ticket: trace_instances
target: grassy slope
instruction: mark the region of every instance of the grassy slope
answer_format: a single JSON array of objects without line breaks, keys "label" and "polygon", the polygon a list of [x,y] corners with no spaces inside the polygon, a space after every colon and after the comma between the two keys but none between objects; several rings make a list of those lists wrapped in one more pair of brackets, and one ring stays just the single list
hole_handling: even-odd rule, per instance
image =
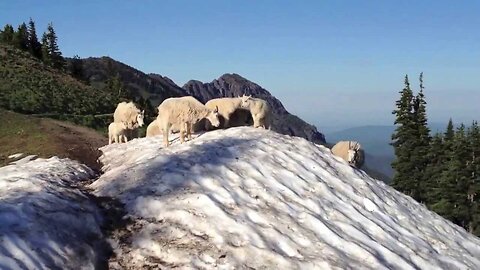
[{"label": "grassy slope", "polygon": [[0,44],[0,105],[5,108],[22,113],[46,113],[79,114],[92,114],[111,113],[116,103],[110,93],[89,86],[75,79],[66,73],[52,68],[43,64],[43,63],[26,52],[19,50],[7,45]]},{"label": "grassy slope", "polygon": [[49,119],[38,118],[24,115],[3,110],[0,110],[0,166],[6,165],[9,161],[8,156],[16,153],[33,154],[43,157],[50,157],[54,155],[61,157],[66,157],[77,160],[95,169],[100,169],[96,161],[100,153],[97,148],[107,143],[107,138],[101,134],[91,129],[74,125],[70,123]]}]

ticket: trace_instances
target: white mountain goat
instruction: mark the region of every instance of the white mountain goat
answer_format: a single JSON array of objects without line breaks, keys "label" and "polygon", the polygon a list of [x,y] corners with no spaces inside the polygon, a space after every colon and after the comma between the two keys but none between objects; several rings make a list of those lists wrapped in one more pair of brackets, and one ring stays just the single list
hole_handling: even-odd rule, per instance
[{"label": "white mountain goat", "polygon": [[156,119],[150,123],[147,127],[146,132],[146,137],[150,137],[157,136],[161,134],[160,128]]},{"label": "white mountain goat", "polygon": [[364,151],[359,143],[355,141],[340,141],[333,146],[331,150],[333,154],[343,159],[348,162],[352,166],[357,168],[361,168],[363,166],[365,158]]},{"label": "white mountain goat", "polygon": [[250,96],[243,95],[241,98],[242,102],[241,103],[241,107],[249,110],[252,116],[254,124],[253,125],[255,128],[262,127],[266,129],[270,129],[271,123],[270,124],[271,118],[271,111],[268,103],[264,100],[256,98],[253,98]]},{"label": "white mountain goat", "polygon": [[144,111],[140,111],[133,102],[122,102],[117,105],[114,114],[114,123],[124,123],[126,127],[126,134],[129,139],[132,139],[134,130],[144,125]]},{"label": "white mountain goat", "polygon": [[122,122],[118,123],[112,122],[108,127],[108,136],[109,140],[108,144],[112,144],[112,142],[118,143],[122,143],[122,141],[126,143],[128,141],[126,132],[127,134],[127,129],[126,125]]},{"label": "white mountain goat", "polygon": [[[157,136],[162,134],[160,127],[158,123],[159,123],[156,118],[155,120],[150,123],[147,128],[146,133],[146,137],[152,137]],[[179,130],[180,129],[176,126],[172,125],[170,129],[170,131],[172,134],[178,132]]]},{"label": "white mountain goat", "polygon": [[158,124],[163,134],[164,145],[168,147],[169,143],[168,137],[169,131],[172,126],[178,126],[180,129],[180,140],[183,144],[185,133],[190,141],[191,138],[192,126],[196,123],[205,118],[209,120],[213,127],[218,127],[220,123],[218,117],[218,107],[212,110],[207,108],[207,107],[192,96],[187,96],[185,97],[169,98],[165,100],[159,105],[158,110],[159,114],[157,118]]},{"label": "white mountain goat", "polygon": [[[205,105],[209,109],[213,110],[218,107],[218,113],[224,120],[223,124],[223,128],[227,128],[230,127],[230,119],[233,114],[236,110],[241,108],[242,99],[239,97],[235,98],[218,98],[209,100]],[[207,130],[211,129],[211,125],[209,121],[206,121],[206,127],[205,125],[206,130]]]}]

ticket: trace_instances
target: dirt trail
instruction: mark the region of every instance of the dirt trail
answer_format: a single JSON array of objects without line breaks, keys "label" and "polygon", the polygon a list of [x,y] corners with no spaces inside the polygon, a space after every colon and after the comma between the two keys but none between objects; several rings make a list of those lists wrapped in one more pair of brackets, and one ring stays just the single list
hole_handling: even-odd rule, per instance
[{"label": "dirt trail", "polygon": [[48,133],[54,138],[54,142],[57,146],[59,150],[58,156],[65,157],[76,160],[88,166],[98,172],[101,168],[101,164],[99,164],[97,160],[101,153],[98,148],[105,145],[107,142],[107,138],[94,130],[84,127],[79,126],[66,122],[48,119],[40,119],[40,129]]}]

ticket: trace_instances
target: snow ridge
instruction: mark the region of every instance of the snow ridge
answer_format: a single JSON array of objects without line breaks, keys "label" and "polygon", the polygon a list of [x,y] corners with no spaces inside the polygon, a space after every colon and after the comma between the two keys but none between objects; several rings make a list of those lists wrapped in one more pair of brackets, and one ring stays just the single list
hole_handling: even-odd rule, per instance
[{"label": "snow ridge", "polygon": [[78,162],[67,159],[52,158],[32,160],[28,157],[20,162],[0,168],[0,269],[93,269],[99,266],[102,259],[104,263],[106,258],[100,258],[97,251],[103,240],[103,235],[100,229],[101,218],[100,213],[95,204],[83,193],[73,186],[77,181],[85,180],[93,176],[92,170]]},{"label": "snow ridge", "polygon": [[102,147],[105,174],[91,185],[97,195],[114,197],[125,203],[128,216],[134,220],[125,230],[127,237],[114,239],[117,244],[115,251],[121,267],[134,269],[149,266],[212,269],[241,269],[245,268],[276,269],[480,269],[480,240],[459,227],[429,211],[425,207],[381,182],[371,178],[362,171],[353,169],[323,146],[316,145],[301,138],[287,136],[261,129],[239,127],[205,133],[184,144],[175,143],[169,148],[163,148],[161,137],[136,139],[126,144]]}]

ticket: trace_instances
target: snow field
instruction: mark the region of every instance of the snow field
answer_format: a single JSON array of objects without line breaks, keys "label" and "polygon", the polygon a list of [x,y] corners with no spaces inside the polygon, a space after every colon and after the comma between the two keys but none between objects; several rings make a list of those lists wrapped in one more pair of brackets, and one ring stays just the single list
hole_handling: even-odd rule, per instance
[{"label": "snow field", "polygon": [[101,264],[103,254],[99,252],[103,247],[103,235],[100,229],[101,215],[95,204],[85,194],[75,187],[77,181],[85,180],[93,176],[93,172],[87,167],[69,159],[60,159],[56,157],[31,160],[32,156],[28,156],[23,159],[5,167],[0,167],[0,269],[93,269]]},{"label": "snow field", "polygon": [[106,146],[101,149],[105,173],[91,185],[96,195],[113,197],[123,202],[133,223],[127,227],[129,244],[122,243],[126,239],[114,239],[120,265],[135,268],[148,266],[179,267],[183,269],[241,269],[245,268],[296,269],[480,269],[480,240],[457,226],[443,219],[416,202],[333,156],[328,149],[299,138],[282,135],[270,131],[248,127],[238,127],[195,135],[192,141],[182,144],[176,141],[168,148],[163,148],[161,137],[136,139],[124,144]]}]

